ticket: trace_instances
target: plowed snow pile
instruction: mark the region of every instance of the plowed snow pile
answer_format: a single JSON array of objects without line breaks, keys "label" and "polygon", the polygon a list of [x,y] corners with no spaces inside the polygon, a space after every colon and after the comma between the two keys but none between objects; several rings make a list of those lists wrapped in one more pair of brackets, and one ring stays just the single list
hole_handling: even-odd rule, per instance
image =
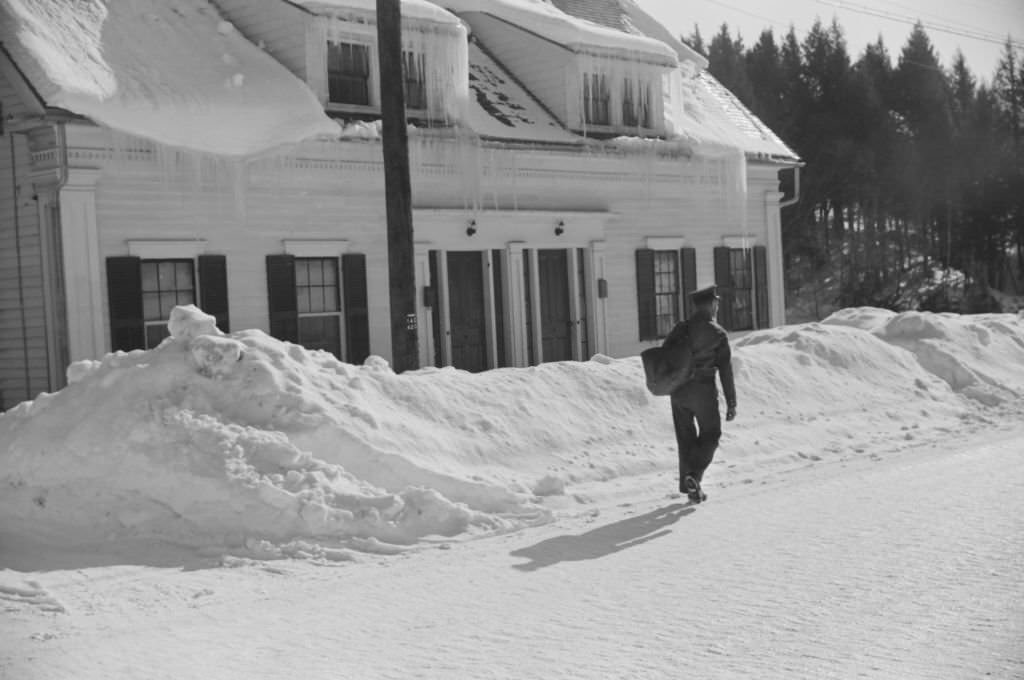
[{"label": "plowed snow pile", "polygon": [[[447,368],[396,374],[378,357],[356,367],[251,330],[224,335],[195,307],[179,307],[170,320],[171,337],[154,350],[115,354],[69,367],[69,387],[26,403],[0,416],[0,532],[57,544],[95,545],[135,539],[156,539],[199,548],[277,554],[310,542],[344,557],[337,547],[382,552],[431,537],[507,530],[550,519],[551,511],[647,472],[656,472],[666,492],[674,487],[675,448],[667,399],[650,397],[644,388],[638,359],[596,359],[471,374]],[[876,438],[890,438],[913,427],[952,427],[982,408],[975,392],[992,405],[997,393],[1005,408],[1024,392],[1024,326],[1016,316],[959,317],[849,309],[824,323],[754,332],[734,343],[741,418],[727,426],[723,446],[709,477],[717,484],[810,457],[861,452]],[[967,375],[984,391],[963,389]]]}]

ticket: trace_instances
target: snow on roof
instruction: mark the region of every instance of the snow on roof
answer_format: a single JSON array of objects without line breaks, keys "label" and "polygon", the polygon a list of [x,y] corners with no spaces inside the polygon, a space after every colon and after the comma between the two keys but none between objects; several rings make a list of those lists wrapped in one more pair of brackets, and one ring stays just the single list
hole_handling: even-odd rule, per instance
[{"label": "snow on roof", "polygon": [[663,66],[674,67],[678,64],[675,51],[659,40],[614,29],[568,14],[545,0],[434,0],[438,4],[457,13],[479,12],[489,14],[541,36],[571,50],[580,52],[617,50],[628,51],[634,58],[643,57]]},{"label": "snow on roof", "polygon": [[[459,25],[460,21],[455,15],[443,9],[437,4],[423,0],[401,0],[401,13],[403,19],[412,19],[445,25]],[[299,5],[317,14],[334,14],[348,10],[356,10],[366,14],[376,15],[376,0],[290,0],[295,4]]]},{"label": "snow on roof", "polygon": [[659,40],[675,50],[680,60],[694,62],[700,68],[705,68],[707,64],[706,59],[680,41],[675,35],[647,13],[633,0],[551,0],[552,4],[566,13],[619,31],[646,36]]},{"label": "snow on roof", "polygon": [[251,156],[318,136],[337,136],[339,126],[327,116],[311,90],[284,67],[239,34],[207,0],[134,0],[125,3],[108,0],[0,0],[0,40],[49,106],[63,108],[105,126],[167,146],[226,156]]},{"label": "snow on roof", "polygon": [[748,153],[792,160],[798,160],[798,155],[791,149],[766,125],[754,114],[729,90],[705,70],[695,75],[696,87],[694,91],[701,100],[706,113],[713,115],[714,107],[708,105],[713,101],[717,106],[718,124],[725,122],[735,130],[733,137],[737,145]]},{"label": "snow on roof", "polygon": [[484,51],[474,41],[469,44],[469,76],[470,98],[467,121],[470,128],[482,137],[509,140],[580,144],[582,139],[566,130],[532,97],[521,87]]},{"label": "snow on roof", "polygon": [[799,157],[755,116],[727,89],[705,71],[690,75],[680,68],[667,79],[668,87],[664,94],[664,108],[668,137],[687,140],[707,150],[734,150],[756,158],[765,158],[797,163]]},{"label": "snow on roof", "polygon": [[610,29],[630,34],[641,34],[672,47],[681,61],[691,63],[697,72],[694,77],[688,68],[673,75],[674,82],[666,96],[666,116],[672,134],[706,145],[734,147],[750,154],[797,160],[797,155],[727,89],[705,71],[707,60],[679,40],[666,28],[642,9],[634,0],[551,0],[557,7],[578,18],[598,22]]}]

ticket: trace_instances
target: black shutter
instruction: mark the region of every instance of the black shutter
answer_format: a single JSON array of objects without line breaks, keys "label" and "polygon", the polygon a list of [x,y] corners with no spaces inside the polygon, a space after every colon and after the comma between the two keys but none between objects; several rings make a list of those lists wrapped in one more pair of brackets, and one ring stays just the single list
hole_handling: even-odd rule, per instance
[{"label": "black shutter", "polygon": [[142,295],[141,270],[141,258],[127,256],[107,257],[106,264],[108,299],[112,350],[124,350],[143,349],[145,345],[144,317]]},{"label": "black shutter", "polygon": [[343,307],[345,320],[347,357],[346,361],[353,364],[362,364],[370,353],[366,258],[365,254],[343,254],[342,261],[343,291],[344,295]]},{"label": "black shutter", "polygon": [[225,255],[199,255],[198,264],[200,288],[200,296],[199,305],[203,311],[214,316],[219,329],[226,333],[230,333],[226,260]]},{"label": "black shutter", "polygon": [[641,341],[657,339],[657,328],[654,269],[654,251],[650,249],[636,249],[636,258],[637,300],[639,327],[639,337]]},{"label": "black shutter", "polygon": [[715,282],[721,299],[719,309],[719,321],[726,330],[732,330],[734,325],[733,320],[734,296],[731,272],[731,249],[727,247],[715,247],[714,252]]},{"label": "black shutter", "polygon": [[298,342],[298,327],[297,294],[295,280],[294,255],[268,255],[266,259],[270,334],[277,339],[292,342]]},{"label": "black shutter", "polygon": [[695,248],[689,247],[685,247],[680,250],[682,290],[684,305],[684,318],[689,318],[693,312],[691,299],[689,294],[697,288],[696,263],[696,252]]},{"label": "black shutter", "polygon": [[753,250],[754,282],[756,293],[757,322],[755,328],[766,328],[770,325],[769,318],[769,303],[766,246],[754,246]]}]

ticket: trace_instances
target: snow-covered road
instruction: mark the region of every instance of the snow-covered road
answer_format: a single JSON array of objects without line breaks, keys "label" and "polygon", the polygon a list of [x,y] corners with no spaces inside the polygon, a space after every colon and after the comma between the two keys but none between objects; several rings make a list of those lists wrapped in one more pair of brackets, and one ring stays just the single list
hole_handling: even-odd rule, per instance
[{"label": "snow-covered road", "polygon": [[189,569],[120,566],[36,574],[20,596],[9,591],[0,602],[0,676],[18,680],[137,678],[156,679],[469,678],[1022,678],[1024,672],[1024,432],[1017,424],[979,438],[824,463],[752,483],[710,488],[711,502],[697,507],[646,492],[539,529],[330,568],[289,560],[230,568]]}]

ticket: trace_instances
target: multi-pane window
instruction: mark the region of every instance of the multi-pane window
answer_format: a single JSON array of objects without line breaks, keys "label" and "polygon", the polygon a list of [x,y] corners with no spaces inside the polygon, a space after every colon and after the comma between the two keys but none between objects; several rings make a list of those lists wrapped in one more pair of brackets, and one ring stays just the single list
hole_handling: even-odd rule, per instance
[{"label": "multi-pane window", "polygon": [[141,265],[141,278],[146,350],[155,347],[169,335],[167,323],[171,310],[178,305],[194,304],[196,299],[196,289],[193,259],[182,260],[142,260]]},{"label": "multi-pane window", "polygon": [[606,75],[592,73],[583,75],[583,91],[584,119],[587,124],[594,125],[611,125],[610,104],[611,98]]},{"label": "multi-pane window", "polygon": [[654,283],[656,324],[658,337],[665,337],[680,320],[679,306],[680,296],[679,253],[673,250],[654,251]]},{"label": "multi-pane window", "polygon": [[751,249],[734,248],[729,250],[729,265],[732,288],[730,292],[731,302],[730,318],[732,322],[730,330],[748,330],[754,328],[753,317],[752,278]]},{"label": "multi-pane window", "polygon": [[328,42],[327,53],[328,97],[330,103],[358,105],[370,105],[370,61],[369,46],[361,44]]},{"label": "multi-pane window", "polygon": [[425,68],[425,54],[411,51],[403,51],[402,55],[403,63],[403,79],[406,109],[427,109],[427,102]]},{"label": "multi-pane window", "polygon": [[623,81],[622,112],[622,125],[629,127],[636,127],[651,128],[651,89],[649,83],[628,78]]},{"label": "multi-pane window", "polygon": [[341,358],[341,314],[338,258],[295,258],[295,275],[298,318],[298,342],[307,348],[325,350]]}]

